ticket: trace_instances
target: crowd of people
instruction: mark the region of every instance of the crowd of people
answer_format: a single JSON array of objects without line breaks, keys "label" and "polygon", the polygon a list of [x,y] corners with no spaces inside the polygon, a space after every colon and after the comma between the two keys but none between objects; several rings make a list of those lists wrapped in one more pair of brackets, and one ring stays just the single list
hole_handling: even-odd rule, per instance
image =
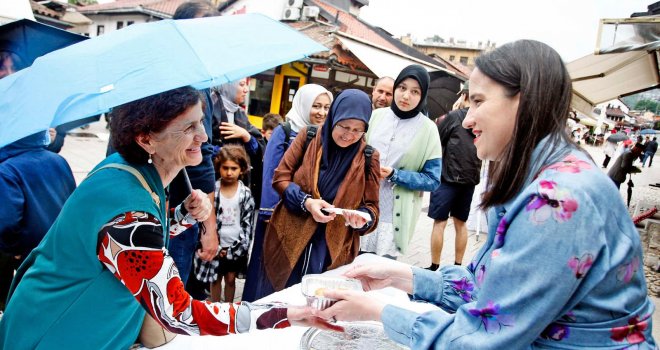
[{"label": "crowd of people", "polygon": [[[396,76],[376,79],[371,96],[361,90],[347,89],[334,96],[323,86],[308,83],[297,90],[286,116],[265,115],[261,131],[250,123],[243,107],[249,87],[245,78],[203,91],[182,87],[118,106],[110,113],[111,151],[76,188],[66,160],[47,150],[47,130],[0,148],[1,197],[5,199],[0,210],[0,248],[13,280],[0,326],[0,348],[127,348],[141,337],[144,323],[153,322],[165,332],[190,335],[221,335],[297,325],[340,331],[334,321],[381,320],[389,338],[413,348],[620,348],[655,349],[650,318],[655,308],[647,296],[640,240],[616,188],[623,182],[615,169],[624,169],[623,180],[636,158],[650,166],[658,146],[655,138],[631,147],[614,161],[608,178],[565,130],[572,85],[561,58],[551,47],[537,41],[519,40],[478,57],[474,71],[457,96],[456,109],[434,121],[425,114],[430,77],[420,65],[407,66]],[[378,301],[362,291],[326,290],[326,297],[340,300],[327,310],[258,302],[263,297],[296,284],[307,274],[318,274],[350,263],[362,252],[395,259],[406,252],[421,212],[423,192],[431,192],[429,216],[435,220],[430,245],[432,265],[425,269],[400,264],[358,265],[344,274],[361,281],[365,291],[393,286],[443,309],[420,314]],[[467,238],[466,224],[475,187],[481,180],[482,161],[490,162],[485,192],[480,197],[480,207],[488,210],[488,240],[468,266],[462,266]],[[455,264],[439,267],[444,228],[450,215],[456,228]],[[215,15],[214,10],[192,1],[181,6],[174,18],[191,18]],[[234,303],[236,278],[247,278],[240,302]]]}]

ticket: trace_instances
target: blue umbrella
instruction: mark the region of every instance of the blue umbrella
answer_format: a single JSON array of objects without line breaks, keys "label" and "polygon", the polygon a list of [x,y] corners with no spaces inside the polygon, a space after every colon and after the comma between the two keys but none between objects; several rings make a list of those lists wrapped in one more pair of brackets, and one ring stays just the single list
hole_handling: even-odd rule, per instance
[{"label": "blue umbrella", "polygon": [[642,135],[647,135],[659,133],[659,131],[658,130],[650,129],[644,129],[640,131],[641,136]]},{"label": "blue umbrella", "polygon": [[308,54],[327,50],[326,48],[286,25],[259,14],[240,15],[183,20],[167,20],[135,25],[94,38],[51,53],[36,60],[32,67],[0,80],[0,147],[35,132],[75,120],[107,112],[116,106],[178,87],[189,85],[199,89],[218,85],[257,73],[301,58]]}]

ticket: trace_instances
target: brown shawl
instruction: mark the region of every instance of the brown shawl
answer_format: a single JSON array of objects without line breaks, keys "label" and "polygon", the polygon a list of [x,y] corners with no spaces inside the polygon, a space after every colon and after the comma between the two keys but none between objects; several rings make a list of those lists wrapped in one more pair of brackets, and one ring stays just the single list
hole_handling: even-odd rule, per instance
[{"label": "brown shawl", "polygon": [[[379,173],[380,169],[379,154],[375,149],[371,158],[370,173],[367,181],[365,178],[364,157],[365,140],[361,138],[359,151],[354,158],[344,180],[341,184],[333,203],[336,207],[350,209],[366,208],[374,214],[375,219],[368,230],[359,232],[346,225],[343,216],[339,215],[333,220],[327,223],[325,236],[332,263],[328,268],[332,269],[352,262],[359,250],[359,237],[374,230],[378,224],[379,208]],[[275,208],[266,232],[264,243],[263,260],[268,278],[277,292],[283,289],[294,267],[317,228],[317,222],[307,213],[300,215],[292,213],[280,201]],[[318,199],[317,183],[321,151],[321,129],[309,144],[304,155],[302,149],[306,140],[307,132],[305,127],[298,135],[284,155],[273,177],[273,187],[281,195],[292,181],[299,185],[302,190]]]}]

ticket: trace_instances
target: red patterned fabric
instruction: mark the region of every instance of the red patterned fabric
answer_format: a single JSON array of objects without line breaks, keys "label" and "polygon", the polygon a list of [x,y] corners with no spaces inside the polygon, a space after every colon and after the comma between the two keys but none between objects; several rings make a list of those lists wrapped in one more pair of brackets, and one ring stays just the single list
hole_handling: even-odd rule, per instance
[{"label": "red patterned fabric", "polygon": [[193,300],[185,290],[174,262],[164,247],[163,228],[159,221],[148,213],[130,212],[118,216],[105,225],[99,233],[98,258],[131,292],[144,308],[165,328],[174,333],[193,335],[225,335],[231,333],[243,333],[254,329],[281,328],[291,326],[287,321],[287,308],[245,303],[215,303]]}]

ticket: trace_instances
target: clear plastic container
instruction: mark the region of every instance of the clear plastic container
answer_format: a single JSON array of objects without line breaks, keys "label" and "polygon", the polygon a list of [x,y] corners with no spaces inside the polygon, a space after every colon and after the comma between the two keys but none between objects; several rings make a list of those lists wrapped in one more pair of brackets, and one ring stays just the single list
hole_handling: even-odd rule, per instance
[{"label": "clear plastic container", "polygon": [[340,289],[362,291],[362,286],[359,280],[342,277],[333,277],[316,274],[304,275],[301,282],[302,293],[306,297],[307,305],[315,308],[319,310],[323,310],[329,307],[337,301],[336,299],[326,298],[323,293],[327,289]]}]

